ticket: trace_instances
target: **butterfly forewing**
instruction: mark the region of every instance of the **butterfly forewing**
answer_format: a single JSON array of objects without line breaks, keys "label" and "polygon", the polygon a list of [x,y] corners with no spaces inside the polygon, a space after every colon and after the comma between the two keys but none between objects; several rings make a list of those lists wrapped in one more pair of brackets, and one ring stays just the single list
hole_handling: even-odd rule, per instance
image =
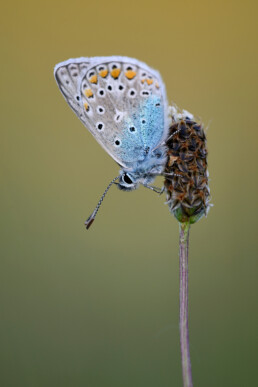
[{"label": "butterfly forewing", "polygon": [[82,121],[86,125],[84,114],[84,108],[81,102],[80,87],[81,81],[85,74],[90,63],[90,59],[86,58],[79,58],[75,59],[70,59],[55,66],[54,73],[59,88],[68,104]]}]

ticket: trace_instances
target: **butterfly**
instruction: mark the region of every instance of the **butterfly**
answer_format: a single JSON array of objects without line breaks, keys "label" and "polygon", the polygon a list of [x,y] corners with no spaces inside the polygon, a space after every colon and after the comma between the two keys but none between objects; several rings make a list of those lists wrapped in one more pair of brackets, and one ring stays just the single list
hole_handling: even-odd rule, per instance
[{"label": "butterfly", "polygon": [[110,156],[117,162],[121,169],[119,175],[111,181],[101,198],[95,210],[85,223],[87,229],[90,227],[107,192],[114,182],[120,190],[130,191],[136,189],[140,184],[155,191],[155,187],[150,186],[156,176],[161,175],[164,170],[167,158],[165,141],[169,131],[169,119],[167,99],[165,86],[159,73],[144,63],[132,58],[120,56],[112,56],[108,57],[97,57],[69,59],[56,65],[54,69],[54,75],[59,88],[66,101],[81,121]]}]

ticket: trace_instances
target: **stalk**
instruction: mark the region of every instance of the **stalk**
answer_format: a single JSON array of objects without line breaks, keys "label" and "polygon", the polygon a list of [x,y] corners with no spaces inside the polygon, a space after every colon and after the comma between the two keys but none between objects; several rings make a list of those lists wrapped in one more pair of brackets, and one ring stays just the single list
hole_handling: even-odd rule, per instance
[{"label": "stalk", "polygon": [[182,366],[183,382],[184,387],[193,387],[192,379],[191,366],[189,344],[188,312],[188,253],[189,239],[190,221],[182,223],[179,223],[180,227],[180,239],[179,243],[180,251],[179,255],[180,275],[180,335],[181,357]]}]

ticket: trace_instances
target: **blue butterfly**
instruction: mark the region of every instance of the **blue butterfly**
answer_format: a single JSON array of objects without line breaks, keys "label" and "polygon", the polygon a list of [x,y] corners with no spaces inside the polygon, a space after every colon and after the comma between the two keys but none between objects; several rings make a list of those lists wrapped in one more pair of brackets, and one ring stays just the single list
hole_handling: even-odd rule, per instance
[{"label": "blue butterfly", "polygon": [[141,184],[146,187],[155,190],[155,188],[149,185],[154,180],[156,176],[162,174],[167,160],[165,141],[168,134],[169,127],[168,108],[165,86],[159,73],[148,66],[144,63],[132,58],[116,56],[100,57],[70,59],[56,65],[54,71],[55,78],[62,93],[67,102],[79,118],[100,144],[121,167],[119,175],[111,181],[93,213],[86,222],[86,228],[90,227],[95,217],[101,203],[110,186],[117,180],[118,189],[129,191],[134,190]]}]

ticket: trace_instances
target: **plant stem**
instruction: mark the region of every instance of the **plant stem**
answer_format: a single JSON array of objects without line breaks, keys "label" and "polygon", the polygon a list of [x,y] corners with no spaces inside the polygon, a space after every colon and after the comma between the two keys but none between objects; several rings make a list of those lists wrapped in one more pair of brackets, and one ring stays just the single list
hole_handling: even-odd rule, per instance
[{"label": "plant stem", "polygon": [[182,365],[183,381],[183,387],[193,387],[192,379],[191,366],[189,346],[189,340],[188,317],[188,252],[189,238],[190,222],[185,222],[180,224],[180,252],[179,256],[180,272],[180,334],[181,356]]}]

